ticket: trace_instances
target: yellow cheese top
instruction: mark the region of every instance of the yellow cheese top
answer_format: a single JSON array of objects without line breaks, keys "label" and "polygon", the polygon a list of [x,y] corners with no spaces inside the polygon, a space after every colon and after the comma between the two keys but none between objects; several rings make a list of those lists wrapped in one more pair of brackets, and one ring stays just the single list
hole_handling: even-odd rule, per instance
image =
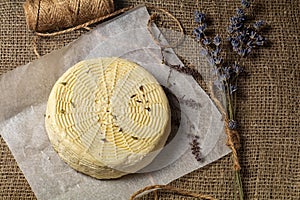
[{"label": "yellow cheese top", "polygon": [[170,131],[170,123],[171,119],[169,106],[167,98],[162,88],[152,75],[143,68],[136,64],[120,58],[99,58],[101,59],[86,60],[78,63],[65,72],[55,84],[51,92],[48,102],[45,120],[46,128],[49,138],[54,148],[62,159],[72,167],[77,170],[93,177],[101,179],[117,178],[129,173],[133,173],[146,166],[153,160],[165,143]]}]

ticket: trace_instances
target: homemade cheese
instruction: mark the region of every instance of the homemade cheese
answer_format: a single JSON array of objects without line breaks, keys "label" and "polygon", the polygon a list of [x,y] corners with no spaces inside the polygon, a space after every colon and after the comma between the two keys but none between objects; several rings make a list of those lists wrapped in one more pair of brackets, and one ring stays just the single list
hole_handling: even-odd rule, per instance
[{"label": "homemade cheese", "polygon": [[126,174],[136,172],[150,163],[163,147],[170,132],[170,111],[167,98],[162,88],[152,75],[143,68],[136,64],[123,59],[115,58],[99,58],[101,59],[86,60],[78,63],[65,72],[54,85],[48,101],[45,119],[46,129],[52,145],[62,159],[72,167],[77,170],[93,177],[100,179],[118,178]]}]

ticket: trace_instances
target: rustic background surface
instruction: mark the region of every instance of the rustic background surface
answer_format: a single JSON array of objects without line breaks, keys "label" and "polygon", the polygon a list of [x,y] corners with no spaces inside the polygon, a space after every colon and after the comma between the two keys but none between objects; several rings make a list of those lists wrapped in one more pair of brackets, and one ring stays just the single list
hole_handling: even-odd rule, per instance
[{"label": "rustic background surface", "polygon": [[[299,199],[300,192],[300,111],[298,107],[300,103],[300,70],[299,66],[300,60],[300,0],[276,0],[272,1],[256,0],[252,2],[251,12],[256,19],[263,19],[269,24],[264,34],[270,42],[268,47],[259,49],[251,58],[244,61],[247,71],[252,75],[247,78],[240,80],[240,87],[238,105],[238,115],[242,144],[240,151],[243,181],[246,199]],[[36,57],[32,49],[32,33],[27,29],[22,5],[25,1],[9,0],[0,0],[0,75],[28,62],[33,61]],[[157,0],[149,2],[141,0],[121,0],[116,3],[116,9],[138,4],[145,3],[167,9],[181,22],[187,34],[191,35],[193,29],[196,25],[193,21],[193,14],[196,9],[207,13],[212,22],[211,27],[213,32],[225,35],[228,18],[234,14],[234,10],[239,4],[240,0],[226,0],[222,1],[212,0],[193,1],[189,0]],[[190,191],[213,195],[219,199],[233,199],[234,184],[230,156],[226,156],[218,161],[174,181],[171,185],[180,188],[185,188]],[[36,199],[31,189],[4,141],[0,136],[0,199]],[[71,33],[39,40],[38,51],[43,55],[60,48],[77,38],[87,31],[79,30]],[[160,199],[190,199],[185,197],[166,192],[159,192]],[[175,29],[175,25],[171,23],[165,23],[171,28]],[[144,197],[144,199],[153,199],[151,194]]]}]

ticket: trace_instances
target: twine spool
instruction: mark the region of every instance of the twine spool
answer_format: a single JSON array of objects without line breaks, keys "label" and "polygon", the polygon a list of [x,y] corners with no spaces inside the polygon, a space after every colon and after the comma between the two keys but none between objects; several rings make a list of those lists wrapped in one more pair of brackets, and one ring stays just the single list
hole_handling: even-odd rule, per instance
[{"label": "twine spool", "polygon": [[113,0],[26,0],[23,6],[25,13],[27,25],[29,29],[37,32],[54,31],[71,27],[84,23],[93,19],[107,15],[114,11],[114,4]]}]

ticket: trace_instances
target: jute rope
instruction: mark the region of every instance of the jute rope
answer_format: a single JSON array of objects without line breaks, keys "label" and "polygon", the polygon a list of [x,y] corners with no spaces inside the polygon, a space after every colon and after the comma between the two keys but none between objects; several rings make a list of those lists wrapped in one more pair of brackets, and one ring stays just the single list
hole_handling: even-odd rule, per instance
[{"label": "jute rope", "polygon": [[40,54],[39,54],[37,45],[38,43],[38,36],[34,36],[32,41],[33,49],[34,52],[38,59],[39,57],[40,59]]},{"label": "jute rope", "polygon": [[27,25],[29,29],[38,32],[57,30],[73,27],[86,22],[93,19],[108,15],[114,11],[114,4],[113,0],[50,0],[26,0],[23,6],[26,18]]},{"label": "jute rope", "polygon": [[[193,197],[201,199],[210,200],[216,200],[216,199],[210,196],[197,193],[195,193],[178,188],[172,187],[173,186],[163,185],[151,185],[153,186],[148,186],[140,190],[139,190],[133,194],[130,198],[130,200],[134,200],[138,195],[142,194],[147,191],[150,191],[155,189],[155,192],[158,189],[164,190],[177,193],[178,194],[186,196]],[[157,198],[154,199],[157,200]]]},{"label": "jute rope", "polygon": [[174,20],[174,21],[177,25],[181,34],[180,38],[179,38],[175,44],[163,45],[159,42],[159,41],[154,35],[151,28],[152,24],[156,19],[159,16],[156,14],[152,14],[149,19],[147,24],[147,28],[150,34],[153,41],[163,49],[168,48],[173,48],[177,47],[180,42],[181,42],[184,37],[184,30],[179,20],[172,14],[166,10],[164,9],[152,6],[148,6],[146,7],[154,10],[159,11],[165,14],[169,17]]}]

